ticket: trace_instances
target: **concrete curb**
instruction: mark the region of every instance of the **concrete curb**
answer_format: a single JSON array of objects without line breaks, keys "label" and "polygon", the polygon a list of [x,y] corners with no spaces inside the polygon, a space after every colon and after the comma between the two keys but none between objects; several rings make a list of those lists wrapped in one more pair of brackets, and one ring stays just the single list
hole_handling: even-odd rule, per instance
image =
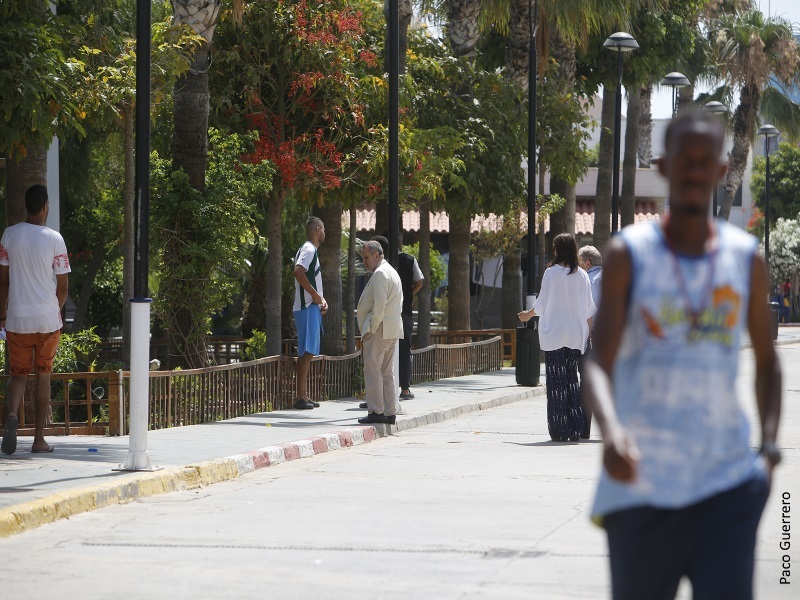
[{"label": "concrete curb", "polygon": [[[354,427],[301,440],[288,444],[267,447],[227,457],[161,471],[132,475],[126,479],[63,492],[0,510],[0,538],[4,538],[82,513],[112,505],[175,491],[183,491],[230,480],[250,472],[285,462],[367,443],[392,434],[390,425]],[[397,432],[454,419],[466,414],[504,405],[545,394],[545,388],[540,386],[474,403],[412,417],[400,417],[394,427]]]}]

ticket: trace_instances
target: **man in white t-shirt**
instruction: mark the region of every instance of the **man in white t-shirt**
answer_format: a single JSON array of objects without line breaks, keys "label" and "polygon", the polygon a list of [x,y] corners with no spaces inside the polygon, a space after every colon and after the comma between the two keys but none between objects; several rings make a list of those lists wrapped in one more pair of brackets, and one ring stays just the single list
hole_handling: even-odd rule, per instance
[{"label": "man in white t-shirt", "polygon": [[25,202],[28,215],[26,221],[7,228],[0,239],[0,325],[6,330],[6,346],[11,375],[7,389],[7,403],[8,411],[2,443],[2,453],[14,454],[17,443],[18,411],[25,389],[28,376],[33,370],[36,380],[35,403],[35,434],[31,451],[35,453],[53,452],[53,448],[44,440],[44,430],[50,398],[50,375],[57,350],[62,326],[61,311],[67,298],[69,265],[68,253],[62,235],[45,226],[49,210],[47,190],[44,186],[34,185],[26,191]]},{"label": "man in white t-shirt", "polygon": [[311,216],[306,223],[307,240],[298,251],[294,260],[295,290],[295,299],[293,311],[298,337],[297,381],[297,396],[293,404],[294,408],[300,410],[312,409],[319,406],[318,402],[309,399],[307,393],[307,378],[312,358],[320,353],[320,347],[322,327],[322,317],[329,308],[323,296],[321,266],[317,250],[325,238],[325,228],[323,222],[317,217]]}]

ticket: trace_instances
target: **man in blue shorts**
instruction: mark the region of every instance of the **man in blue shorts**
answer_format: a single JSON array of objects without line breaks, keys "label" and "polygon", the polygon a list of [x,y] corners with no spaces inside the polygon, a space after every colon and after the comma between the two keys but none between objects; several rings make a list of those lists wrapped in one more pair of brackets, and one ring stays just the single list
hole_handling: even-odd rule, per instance
[{"label": "man in blue shorts", "polygon": [[[782,457],[776,441],[781,409],[781,372],[770,334],[770,316],[767,303],[768,271],[756,238],[723,221],[709,218],[711,193],[727,169],[721,160],[724,132],[720,123],[702,112],[687,112],[670,123],[659,170],[669,183],[670,211],[661,222],[628,226],[610,241],[603,269],[602,292],[592,353],[584,366],[584,393],[603,435],[603,468],[592,514],[607,532],[613,599],[618,600],[673,599],[683,576],[691,582],[694,600],[751,600],[757,527],[769,492],[771,473]],[[755,393],[759,416],[760,452],[751,451],[749,418],[737,399],[736,382],[742,332],[747,327],[755,356]]]},{"label": "man in blue shorts", "polygon": [[318,402],[310,400],[307,393],[307,380],[310,364],[314,356],[320,354],[320,340],[322,329],[322,316],[328,311],[328,305],[324,298],[320,262],[317,250],[325,238],[325,228],[323,222],[317,217],[311,216],[306,223],[307,240],[298,251],[294,260],[295,290],[295,299],[293,311],[298,338],[297,381],[297,396],[292,407],[299,410],[308,410],[319,406]]}]

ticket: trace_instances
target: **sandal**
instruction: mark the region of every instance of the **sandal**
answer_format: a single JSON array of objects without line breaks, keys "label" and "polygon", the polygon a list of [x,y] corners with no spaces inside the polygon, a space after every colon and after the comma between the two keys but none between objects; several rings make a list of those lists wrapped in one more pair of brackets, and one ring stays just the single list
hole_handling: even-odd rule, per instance
[{"label": "sandal", "polygon": [[4,434],[3,436],[1,449],[3,453],[10,455],[16,451],[17,441],[17,429],[19,424],[18,417],[12,415],[7,417],[6,421]]}]

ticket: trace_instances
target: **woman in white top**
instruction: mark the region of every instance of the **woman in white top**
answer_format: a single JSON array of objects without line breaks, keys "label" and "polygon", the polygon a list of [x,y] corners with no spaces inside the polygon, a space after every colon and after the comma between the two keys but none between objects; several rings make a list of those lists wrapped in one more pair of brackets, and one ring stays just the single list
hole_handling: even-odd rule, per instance
[{"label": "woman in white top", "polygon": [[551,438],[556,441],[577,441],[583,432],[584,426],[578,378],[578,364],[589,337],[591,318],[596,310],[591,293],[591,285],[586,272],[578,267],[577,246],[573,236],[567,233],[556,236],[553,243],[554,260],[544,274],[541,289],[532,309],[518,314],[523,323],[536,315],[540,317],[539,326],[540,347],[545,353],[548,427]]}]

